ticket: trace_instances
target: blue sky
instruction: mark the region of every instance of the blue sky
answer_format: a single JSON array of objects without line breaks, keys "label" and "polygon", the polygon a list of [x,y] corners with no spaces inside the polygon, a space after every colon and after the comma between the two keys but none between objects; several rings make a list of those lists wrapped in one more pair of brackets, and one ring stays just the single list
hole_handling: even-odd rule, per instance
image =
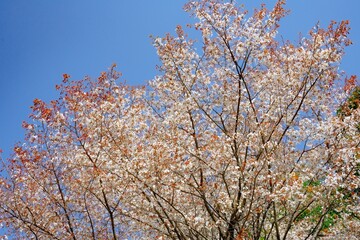
[{"label": "blue sky", "polygon": [[[173,33],[177,24],[184,25],[192,19],[182,10],[182,5],[187,1],[173,0],[139,0],[135,1],[123,0],[0,0],[0,149],[4,150],[3,157],[8,157],[11,151],[12,146],[23,139],[22,121],[28,118],[33,99],[37,98],[47,101],[58,98],[58,94],[55,90],[55,85],[61,81],[63,72],[71,75],[73,79],[80,79],[86,75],[97,77],[100,72],[106,70],[112,63],[116,63],[128,83],[134,85],[143,84],[157,74],[155,67],[159,61],[148,35],[163,36],[168,32]],[[350,75],[355,74],[360,75],[358,59],[360,55],[360,19],[358,11],[360,7],[360,1],[356,0],[288,0],[287,7],[291,9],[291,14],[283,20],[280,32],[286,39],[297,39],[299,31],[304,34],[319,21],[321,26],[325,26],[332,20],[349,19],[352,27],[351,34],[354,44],[348,49],[342,65],[343,69]],[[275,0],[237,0],[242,3],[250,10],[264,2],[270,6],[274,4]]]}]

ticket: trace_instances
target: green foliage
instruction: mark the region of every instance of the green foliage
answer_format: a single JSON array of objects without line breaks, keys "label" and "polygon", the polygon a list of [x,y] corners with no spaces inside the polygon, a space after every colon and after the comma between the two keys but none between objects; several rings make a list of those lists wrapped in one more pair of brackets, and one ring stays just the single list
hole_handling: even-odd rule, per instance
[{"label": "green foliage", "polygon": [[[358,109],[360,105],[360,86],[358,86],[354,88],[346,102],[337,110],[337,115],[342,119],[347,116],[350,116],[352,111]],[[356,123],[356,127],[358,131],[359,133],[360,131],[360,123]]]},{"label": "green foliage", "polygon": [[[300,214],[297,219],[297,221],[301,221],[302,220],[307,219],[311,222],[315,223],[319,221],[319,220],[324,213],[323,212],[323,206],[317,205],[310,209],[307,209]],[[341,212],[335,211],[337,210],[330,210],[325,214],[321,229],[322,230],[329,229],[335,222],[337,218],[341,217]]]},{"label": "green foliage", "polygon": [[312,187],[321,185],[321,181],[319,180],[314,180],[316,181],[312,180],[308,180],[303,182],[303,187],[305,188],[311,186],[312,186]]},{"label": "green foliage", "polygon": [[357,86],[352,93],[348,100],[348,106],[349,108],[354,110],[358,108],[360,104],[360,86]]},{"label": "green foliage", "polygon": [[[313,223],[317,223],[321,218],[323,215],[323,220],[321,230],[325,230],[328,229],[335,224],[336,220],[336,219],[341,218],[341,213],[342,215],[343,210],[338,211],[334,209],[330,208],[330,210],[326,210],[322,205],[315,205],[312,207],[310,207],[306,209],[297,217],[296,221],[301,221],[306,219],[311,222]],[[303,187],[307,189],[314,187],[319,186],[322,184],[320,180],[308,180],[303,182]],[[344,204],[347,205],[346,202],[350,197],[351,199],[351,193],[349,193],[344,195],[343,199],[339,199],[334,201],[338,203],[334,205],[336,206],[340,206]],[[337,189],[340,191],[344,191],[344,189]],[[327,211],[326,213],[323,211]]]},{"label": "green foliage", "polygon": [[333,210],[329,211],[329,212],[324,219],[322,227],[322,230],[330,228],[335,222],[337,218],[341,217],[341,213],[334,210]]}]

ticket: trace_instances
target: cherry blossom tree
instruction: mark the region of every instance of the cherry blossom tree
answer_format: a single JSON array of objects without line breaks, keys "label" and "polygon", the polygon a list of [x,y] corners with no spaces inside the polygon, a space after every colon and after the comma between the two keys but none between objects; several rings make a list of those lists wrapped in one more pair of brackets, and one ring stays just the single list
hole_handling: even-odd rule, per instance
[{"label": "cherry blossom tree", "polygon": [[[56,86],[61,96],[48,104],[35,98],[30,121],[23,124],[26,131],[26,140],[15,147],[13,157],[3,164],[0,182],[0,221],[13,237],[37,239],[314,239],[320,237],[331,239],[356,239],[360,237],[359,178],[360,153],[358,124],[360,120],[360,108],[352,108],[344,103],[356,87],[356,75],[348,78],[338,70],[345,48],[351,42],[348,38],[348,22],[331,22],[327,29],[316,25],[307,36],[296,43],[283,40],[278,36],[279,21],[288,13],[284,8],[285,1],[279,0],[270,11],[263,5],[251,15],[233,1],[199,0],[185,4],[185,9],[198,20],[193,26],[202,36],[196,41],[189,38],[181,26],[176,27],[176,35],[153,39],[161,62],[159,75],[143,87],[132,87],[118,81],[120,74],[112,67],[97,79],[86,78],[76,82],[65,73],[62,84]],[[347,110],[346,114],[337,114],[338,108]]]}]

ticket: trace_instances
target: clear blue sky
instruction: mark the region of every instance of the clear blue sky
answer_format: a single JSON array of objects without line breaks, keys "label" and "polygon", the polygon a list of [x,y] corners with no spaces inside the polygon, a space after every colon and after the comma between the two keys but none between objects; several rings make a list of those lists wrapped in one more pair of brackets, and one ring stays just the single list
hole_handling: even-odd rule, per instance
[{"label": "clear blue sky", "polygon": [[[182,5],[187,1],[173,0],[16,0],[0,0],[0,149],[4,150],[3,157],[8,157],[12,146],[23,139],[22,121],[27,119],[34,98],[38,98],[46,101],[57,98],[58,94],[55,90],[55,85],[61,81],[63,73],[68,73],[75,79],[79,79],[86,75],[97,77],[100,72],[106,70],[112,63],[116,63],[128,83],[135,85],[142,84],[156,75],[155,65],[158,59],[148,35],[161,36],[168,32],[173,33],[177,24],[185,25],[190,20],[187,14],[182,9]],[[351,34],[354,45],[349,47],[343,62],[343,69],[350,75],[355,74],[360,75],[358,59],[360,55],[360,19],[359,14],[360,0],[288,0],[287,7],[291,9],[292,13],[282,21],[281,33],[285,39],[297,39],[299,31],[306,34],[310,28],[319,21],[322,26],[326,26],[331,19],[337,20],[349,19],[352,27]],[[237,3],[243,3],[251,10],[262,2],[272,6],[276,0],[238,0]]]}]

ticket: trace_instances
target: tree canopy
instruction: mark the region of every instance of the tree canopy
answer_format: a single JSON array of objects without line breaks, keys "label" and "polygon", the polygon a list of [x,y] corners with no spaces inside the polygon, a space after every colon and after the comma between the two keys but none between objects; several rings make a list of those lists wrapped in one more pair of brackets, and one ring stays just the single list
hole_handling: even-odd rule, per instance
[{"label": "tree canopy", "polygon": [[177,25],[176,34],[152,39],[161,63],[158,75],[144,87],[133,87],[119,81],[120,73],[115,70],[115,65],[95,79],[72,80],[68,74],[64,74],[63,82],[57,86],[59,98],[48,103],[35,99],[32,108],[31,121],[22,124],[26,131],[26,141],[14,147],[14,157],[3,163],[0,181],[0,221],[12,237],[37,239],[314,239],[320,236],[329,239],[356,239],[360,237],[359,178],[360,153],[358,124],[360,119],[359,97],[356,76],[348,78],[339,70],[345,47],[352,43],[348,37],[348,21],[332,22],[325,29],[317,25],[297,43],[282,40],[278,35],[279,21],[288,13],[284,7],[285,1],[279,0],[270,11],[263,5],[251,15],[234,1],[209,0],[189,1],[184,8],[198,20],[191,26],[201,34],[200,40],[190,39],[182,27]]}]

